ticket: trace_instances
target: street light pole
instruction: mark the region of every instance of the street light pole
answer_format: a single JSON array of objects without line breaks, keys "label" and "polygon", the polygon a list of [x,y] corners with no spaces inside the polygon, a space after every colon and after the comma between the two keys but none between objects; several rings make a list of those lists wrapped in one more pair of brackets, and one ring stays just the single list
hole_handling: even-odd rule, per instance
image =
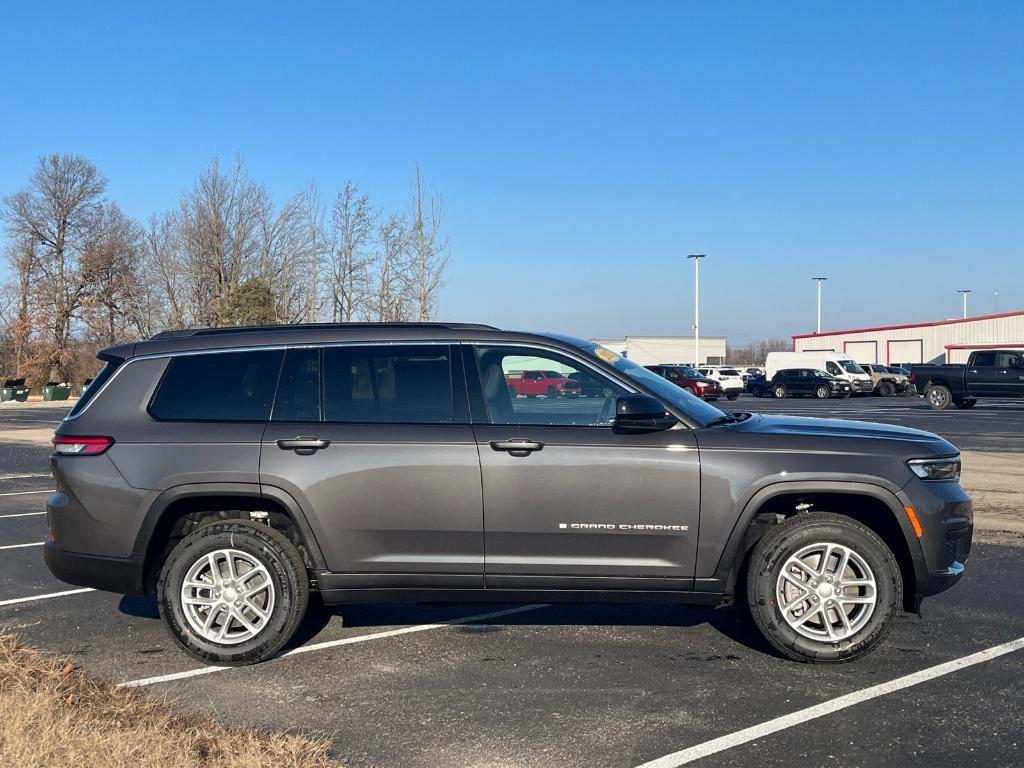
[{"label": "street light pole", "polygon": [[813,280],[817,282],[817,318],[816,333],[821,334],[821,313],[822,291],[822,283],[828,279],[827,277],[814,277]]},{"label": "street light pole", "polygon": [[971,289],[961,289],[957,291],[962,294],[963,298],[963,318],[968,318],[967,295],[971,292]]},{"label": "street light pole", "polygon": [[687,256],[688,259],[693,259],[695,267],[695,304],[694,327],[695,349],[695,366],[701,366],[699,350],[700,343],[699,330],[699,261],[707,256],[704,254],[692,254]]}]

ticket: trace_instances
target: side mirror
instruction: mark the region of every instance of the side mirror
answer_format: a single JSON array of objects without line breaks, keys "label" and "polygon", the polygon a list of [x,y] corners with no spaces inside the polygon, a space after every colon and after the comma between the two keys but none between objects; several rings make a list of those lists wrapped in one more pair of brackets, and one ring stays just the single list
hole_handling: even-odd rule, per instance
[{"label": "side mirror", "polygon": [[613,426],[620,429],[638,431],[656,431],[668,429],[674,426],[678,423],[677,419],[666,411],[663,405],[655,398],[642,394],[627,394],[616,398],[616,414]]}]

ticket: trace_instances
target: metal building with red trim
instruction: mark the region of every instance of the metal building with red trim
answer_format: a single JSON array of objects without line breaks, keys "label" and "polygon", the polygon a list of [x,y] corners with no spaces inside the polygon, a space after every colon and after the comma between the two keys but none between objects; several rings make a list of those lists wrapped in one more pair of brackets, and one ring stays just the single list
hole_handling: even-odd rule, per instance
[{"label": "metal building with red trim", "polygon": [[938,321],[796,335],[792,336],[794,351],[830,351],[844,353],[860,363],[878,363],[888,365],[923,363],[964,363],[972,350],[983,348],[1024,348],[1024,310],[1010,312]]}]

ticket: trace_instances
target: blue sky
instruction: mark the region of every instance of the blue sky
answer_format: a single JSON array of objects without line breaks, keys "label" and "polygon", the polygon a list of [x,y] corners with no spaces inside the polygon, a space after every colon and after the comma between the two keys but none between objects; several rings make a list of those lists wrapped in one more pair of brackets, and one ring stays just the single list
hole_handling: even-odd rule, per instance
[{"label": "blue sky", "polygon": [[824,326],[833,328],[938,319],[959,314],[958,288],[972,288],[971,313],[1004,311],[1024,305],[1024,2],[572,3],[23,3],[6,5],[0,18],[0,195],[22,188],[38,155],[54,151],[84,154],[109,176],[109,195],[139,219],[172,206],[212,155],[241,156],[279,200],[313,180],[328,194],[352,177],[382,208],[402,207],[415,162],[444,195],[453,262],[440,309],[441,317],[590,336],[688,333],[693,311],[691,251],[710,254],[702,266],[702,333],[729,335],[732,341],[813,331],[816,274],[826,275]]}]

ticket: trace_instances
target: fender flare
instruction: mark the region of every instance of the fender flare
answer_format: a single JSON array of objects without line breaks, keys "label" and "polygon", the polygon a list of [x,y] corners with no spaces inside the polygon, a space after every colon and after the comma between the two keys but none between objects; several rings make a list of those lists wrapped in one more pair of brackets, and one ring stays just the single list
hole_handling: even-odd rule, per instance
[{"label": "fender flare", "polygon": [[232,482],[192,483],[173,486],[160,493],[146,512],[135,541],[132,553],[143,558],[147,557],[153,535],[171,505],[183,499],[220,496],[236,496],[257,499],[269,499],[285,509],[297,526],[316,569],[326,570],[323,554],[302,509],[290,494],[280,488],[256,483]]},{"label": "fender flare", "polygon": [[895,491],[874,483],[857,481],[800,479],[802,480],[776,482],[763,487],[750,496],[735,524],[719,559],[713,578],[729,588],[738,566],[746,552],[740,552],[752,523],[762,506],[772,498],[795,493],[834,493],[866,496],[882,502],[890,511],[902,532],[912,559],[923,556],[920,544],[904,511],[903,506]]}]

